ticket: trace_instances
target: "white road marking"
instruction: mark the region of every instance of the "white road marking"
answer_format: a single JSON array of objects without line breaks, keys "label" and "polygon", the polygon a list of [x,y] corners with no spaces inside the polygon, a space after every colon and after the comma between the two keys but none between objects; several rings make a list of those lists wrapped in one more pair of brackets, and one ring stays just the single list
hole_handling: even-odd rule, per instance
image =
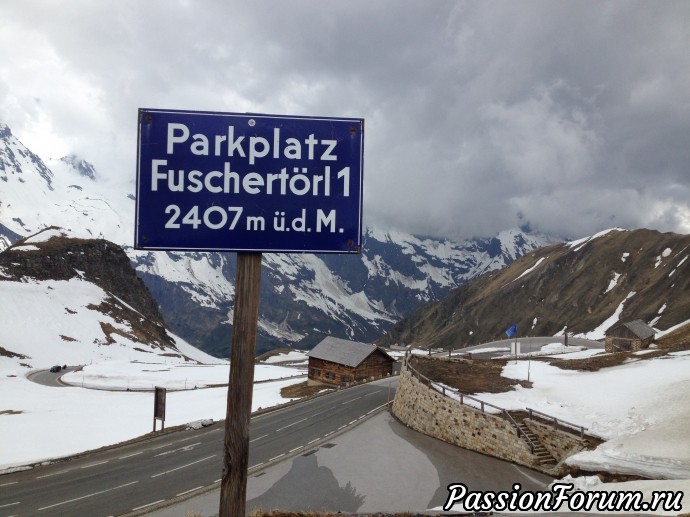
[{"label": "white road marking", "polygon": [[12,481],[14,482],[3,483],[5,484],[0,484],[0,488],[1,487],[7,486],[19,483],[16,481]]},{"label": "white road marking", "polygon": [[320,440],[322,438],[315,438],[314,440],[310,441],[309,441],[307,445],[310,445]]},{"label": "white road marking", "polygon": [[138,481],[135,481],[128,483],[114,487],[76,498],[58,503],[37,509],[40,511],[52,508],[91,497],[112,491],[122,488],[138,483]]},{"label": "white road marking", "polygon": [[139,510],[165,501],[165,499],[163,499],[150,503],[132,509],[133,513],[134,512]]},{"label": "white road marking", "polygon": [[276,432],[278,432],[293,426],[298,424],[307,420],[307,418],[304,418],[300,420],[292,423],[288,425],[278,429],[276,429]]},{"label": "white road marking", "polygon": [[190,493],[198,490],[204,488],[204,486],[203,485],[177,494],[176,497],[179,497]]},{"label": "white road marking", "polygon": [[138,455],[143,454],[143,451],[139,451],[131,454],[120,457],[117,459],[123,460],[121,459],[125,459]]},{"label": "white road marking", "polygon": [[207,460],[216,456],[216,454],[209,456],[193,462],[169,470],[164,472],[153,475],[150,477],[153,478],[157,477],[179,470],[190,466]]},{"label": "white road marking", "polygon": [[19,502],[15,502],[13,503],[6,504],[4,505],[0,505],[0,508],[4,508],[17,505],[21,503]]},{"label": "white road marking", "polygon": [[279,458],[283,457],[286,454],[284,453],[283,453],[279,455],[269,459],[268,461],[270,462]]},{"label": "white road marking", "polygon": [[91,464],[79,467],[82,469],[84,469],[89,468],[107,463],[108,463],[108,460],[100,462]]},{"label": "white road marking", "polygon": [[350,403],[363,397],[361,396],[359,396],[347,401],[341,402],[341,405],[349,404]]},{"label": "white road marking", "polygon": [[297,447],[289,451],[289,453],[292,453],[296,451],[304,448],[304,446],[301,446]]},{"label": "white road marking", "polygon": [[71,471],[71,469],[65,469],[67,470],[63,470],[49,474],[47,474],[36,477],[36,479],[40,479],[54,476],[66,473]]},{"label": "white road marking", "polygon": [[258,437],[253,439],[248,442],[251,443],[252,443],[268,436],[268,434]]},{"label": "white road marking", "polygon": [[196,443],[192,444],[181,447],[180,448],[162,452],[162,453],[157,454],[153,457],[157,457],[166,455],[182,451],[189,451],[193,449],[196,445],[201,445],[201,441]]},{"label": "white road marking", "polygon": [[172,441],[166,444],[151,448],[151,450],[157,450],[163,448],[168,447],[180,442],[187,441],[192,439],[196,439],[199,438],[195,435],[192,436]]}]

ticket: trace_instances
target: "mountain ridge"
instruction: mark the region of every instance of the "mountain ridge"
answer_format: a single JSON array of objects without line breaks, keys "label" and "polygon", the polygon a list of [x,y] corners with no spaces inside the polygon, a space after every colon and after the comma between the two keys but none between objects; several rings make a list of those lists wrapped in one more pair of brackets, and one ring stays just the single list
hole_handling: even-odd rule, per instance
[{"label": "mountain ridge", "polygon": [[689,272],[690,236],[644,229],[630,231],[613,229],[587,238],[562,244],[553,244],[527,254],[502,270],[481,276],[452,291],[446,298],[428,305],[394,325],[388,333],[376,342],[386,347],[395,344],[457,348],[505,338],[504,331],[513,324],[518,324],[519,335],[560,335],[564,332],[600,340],[608,328],[617,322],[640,319],[662,330],[684,323],[690,314],[690,277]]},{"label": "mountain ridge", "polygon": [[[328,335],[361,341],[373,341],[398,320],[426,302],[438,299],[454,288],[478,274],[500,268],[527,252],[553,241],[550,237],[514,229],[502,232],[495,236],[458,242],[432,237],[419,237],[402,232],[368,227],[364,236],[364,252],[360,255],[264,254],[261,293],[258,352],[285,346],[309,348]],[[134,181],[118,183],[77,156],[71,155],[45,163],[22,144],[6,125],[1,125],[0,138],[0,250],[20,238],[50,226],[58,226],[71,231],[75,237],[108,239],[124,248],[137,271],[155,297],[164,318],[174,332],[203,349],[221,357],[227,357],[234,299],[235,256],[231,253],[139,251],[131,247],[134,225]]]},{"label": "mountain ridge", "polygon": [[3,309],[0,319],[0,325],[3,329],[0,351],[0,363],[11,368],[44,368],[53,364],[87,364],[93,360],[123,359],[147,362],[206,362],[212,359],[169,333],[156,304],[145,285],[136,275],[127,256],[119,246],[101,239],[83,239],[71,237],[68,232],[57,228],[49,228],[20,241],[0,254],[0,299]]}]

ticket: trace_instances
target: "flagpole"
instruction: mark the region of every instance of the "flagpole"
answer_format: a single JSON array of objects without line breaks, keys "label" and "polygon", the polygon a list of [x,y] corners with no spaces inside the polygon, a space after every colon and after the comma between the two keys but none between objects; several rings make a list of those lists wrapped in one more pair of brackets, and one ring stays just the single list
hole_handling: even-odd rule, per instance
[{"label": "flagpole", "polygon": [[516,363],[517,365],[518,353],[518,345],[517,341],[518,337],[518,329],[517,324],[514,324],[515,332],[515,343],[514,341],[515,357]]},{"label": "flagpole", "polygon": [[515,364],[517,364],[517,330],[515,333]]}]

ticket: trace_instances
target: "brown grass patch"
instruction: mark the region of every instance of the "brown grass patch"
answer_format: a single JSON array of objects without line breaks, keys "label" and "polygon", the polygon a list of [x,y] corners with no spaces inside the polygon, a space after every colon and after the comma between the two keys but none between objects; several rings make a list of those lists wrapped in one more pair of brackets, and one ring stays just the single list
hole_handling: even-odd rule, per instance
[{"label": "brown grass patch", "polygon": [[8,410],[0,410],[0,415],[13,415],[22,414],[23,412],[24,411]]},{"label": "brown grass patch", "polygon": [[470,395],[478,393],[500,393],[512,390],[517,384],[526,387],[531,387],[533,383],[509,378],[501,376],[503,368],[506,364],[507,360],[475,360],[416,357],[413,361],[412,366],[423,375],[433,380],[454,388],[465,394]]},{"label": "brown grass patch", "polygon": [[282,348],[276,348],[259,355],[255,358],[255,362],[258,363],[262,362],[270,358],[275,356],[286,355],[294,351],[299,351],[292,348],[284,347]]},{"label": "brown grass patch", "polygon": [[307,381],[282,388],[280,393],[283,398],[300,398],[312,396],[326,389],[333,389],[323,385],[309,385]]},{"label": "brown grass patch", "polygon": [[672,351],[679,351],[690,350],[690,325],[686,325],[680,329],[658,340],[657,345],[662,349]]},{"label": "brown grass patch", "polygon": [[70,342],[74,342],[78,341],[76,339],[69,336],[61,335],[60,336],[63,341]]},{"label": "brown grass patch", "polygon": [[545,362],[564,370],[571,370],[588,371],[592,372],[600,370],[602,368],[607,368],[617,366],[629,359],[633,355],[629,352],[618,352],[620,353],[608,354],[580,359],[563,359],[551,357],[537,357],[532,359]]},{"label": "brown grass patch", "polygon": [[133,337],[121,330],[116,328],[112,324],[105,322],[100,322],[101,328],[106,338],[107,344],[115,344],[116,340],[112,336],[112,334],[116,334],[121,336],[132,341]]},{"label": "brown grass patch", "polygon": [[632,352],[619,352],[593,356],[589,358],[568,360],[550,357],[534,358],[532,359],[544,361],[552,365],[565,370],[597,371],[603,368],[607,368],[620,365],[629,360],[640,361],[666,356],[670,352],[690,350],[690,341],[686,342],[681,342],[667,341],[662,345],[660,342],[657,349],[650,349],[642,354],[636,354]]}]

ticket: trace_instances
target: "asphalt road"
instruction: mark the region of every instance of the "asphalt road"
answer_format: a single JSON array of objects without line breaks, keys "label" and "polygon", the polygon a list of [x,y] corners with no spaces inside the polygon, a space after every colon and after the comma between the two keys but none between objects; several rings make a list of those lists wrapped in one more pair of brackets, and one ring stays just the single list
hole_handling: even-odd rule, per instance
[{"label": "asphalt road", "polygon": [[[510,354],[511,345],[515,343],[515,338],[510,339],[506,339],[460,349],[454,352],[471,353],[473,358],[484,359]],[[563,343],[563,337],[523,337],[516,339],[520,346],[520,354],[528,354],[538,352],[545,345],[553,343]],[[604,349],[604,343],[597,341],[580,338],[568,337],[568,346],[581,346],[592,349]],[[474,351],[489,348],[505,348],[506,351],[478,352]],[[433,355],[447,355],[447,351]]]},{"label": "asphalt road", "polygon": [[[308,449],[259,471],[249,474],[247,490],[247,511],[279,508],[285,511],[323,511],[357,513],[392,512],[429,513],[429,509],[442,507],[448,497],[448,486],[461,481],[472,490],[485,491],[510,490],[519,482],[523,490],[545,490],[552,478],[536,471],[452,445],[409,429],[397,420],[386,410],[375,413],[356,426]],[[146,517],[178,517],[186,515],[198,515],[202,517],[218,517],[220,492],[218,488],[154,511]]]},{"label": "asphalt road", "polygon": [[[0,476],[0,516],[53,515],[120,515],[155,507],[157,503],[197,493],[219,481],[222,469],[222,449],[224,426],[222,422],[201,430],[169,433],[133,444],[118,447],[22,472]],[[393,381],[389,380],[344,390],[252,418],[250,441],[250,474],[301,455],[320,446],[351,427],[370,412],[393,398],[395,392],[390,386]],[[59,376],[66,372],[54,373],[42,371],[31,374],[31,380],[47,385],[60,386]],[[528,353],[555,341],[551,338],[521,338],[522,352]],[[601,343],[571,338],[568,344],[602,348]],[[476,467],[478,472],[498,473],[498,465]],[[481,345],[481,348],[505,346],[509,348],[512,340]]]},{"label": "asphalt road", "polygon": [[[221,422],[200,430],[169,433],[135,443],[24,471],[0,476],[0,516],[62,516],[69,515],[92,516],[120,515],[189,493],[193,493],[217,482],[221,478],[224,426]],[[388,384],[364,384],[252,418],[250,435],[250,472],[299,453],[303,449],[346,429],[368,413],[392,399],[394,392]]]},{"label": "asphalt road", "polygon": [[31,381],[41,385],[52,387],[67,387],[68,385],[61,383],[61,376],[69,372],[77,370],[79,367],[68,367],[58,372],[52,372],[49,370],[37,370],[27,374],[27,378]]}]

